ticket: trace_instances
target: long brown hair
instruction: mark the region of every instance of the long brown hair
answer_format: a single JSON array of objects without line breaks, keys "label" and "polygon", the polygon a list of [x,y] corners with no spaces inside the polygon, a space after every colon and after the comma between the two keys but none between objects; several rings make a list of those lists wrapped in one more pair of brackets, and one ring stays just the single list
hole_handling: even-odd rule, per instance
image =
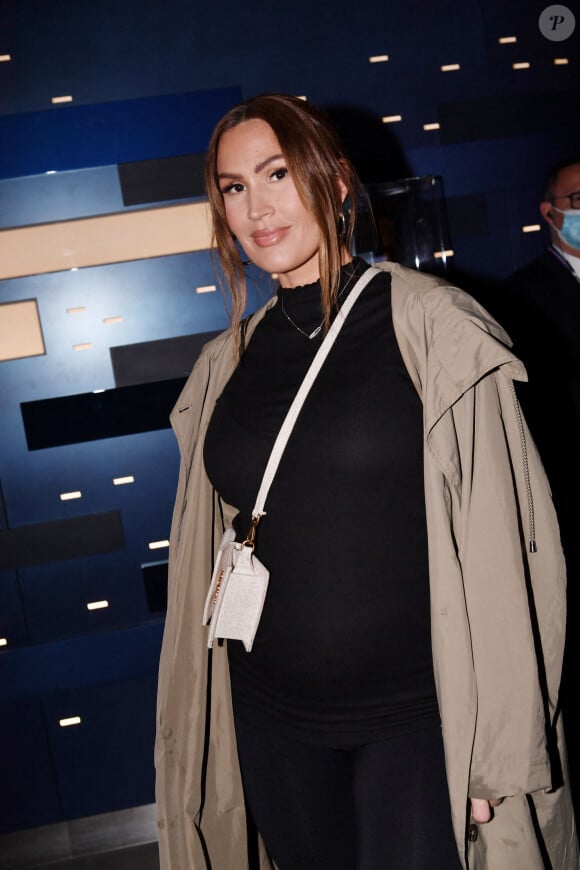
[{"label": "long brown hair", "polygon": [[[360,184],[353,166],[345,155],[335,130],[323,114],[304,100],[291,96],[279,94],[264,94],[245,101],[230,110],[217,124],[208,146],[205,174],[206,186],[213,223],[213,242],[232,299],[231,318],[235,336],[246,306],[247,292],[242,260],[226,219],[224,201],[217,177],[217,155],[222,134],[245,120],[260,119],[269,124],[278,140],[289,171],[304,206],[314,217],[320,229],[319,265],[322,309],[327,329],[336,300],[344,251],[349,249],[354,229],[357,193]],[[338,179],[345,185],[350,207],[344,213]],[[343,223],[340,214],[344,214],[344,230],[338,225]]]}]

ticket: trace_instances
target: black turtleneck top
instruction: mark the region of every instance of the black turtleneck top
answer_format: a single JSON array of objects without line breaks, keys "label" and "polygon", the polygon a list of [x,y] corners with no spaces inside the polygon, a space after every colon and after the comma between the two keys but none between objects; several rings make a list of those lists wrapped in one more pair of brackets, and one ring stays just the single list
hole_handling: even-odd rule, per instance
[{"label": "black turtleneck top", "polygon": [[[246,653],[240,641],[227,642],[235,715],[252,723],[326,742],[381,739],[437,714],[431,655],[426,527],[423,482],[422,406],[398,350],[391,317],[389,273],[381,273],[367,285],[348,317],[302,409],[272,485],[257,536],[256,553],[270,571],[270,584],[252,652]],[[311,285],[278,290],[278,302],[264,316],[216,406],[205,440],[204,459],[208,476],[224,501],[240,509],[236,521],[238,541],[245,537],[264,469],[281,423],[323,337],[321,333],[310,341],[295,326],[310,334],[322,320],[319,282]],[[357,258],[342,270],[343,299],[367,265]]]}]

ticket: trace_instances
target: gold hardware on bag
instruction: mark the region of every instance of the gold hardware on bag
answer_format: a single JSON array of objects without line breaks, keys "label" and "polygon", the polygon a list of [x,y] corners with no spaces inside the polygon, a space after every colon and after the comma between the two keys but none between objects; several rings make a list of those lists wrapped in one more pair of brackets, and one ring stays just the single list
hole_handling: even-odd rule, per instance
[{"label": "gold hardware on bag", "polygon": [[219,576],[216,586],[215,592],[213,597],[212,604],[215,605],[217,601],[222,582],[225,573],[225,569],[222,569]]},{"label": "gold hardware on bag", "polygon": [[243,546],[249,546],[253,550],[255,546],[255,539],[256,529],[261,519],[261,515],[257,515],[259,516],[252,517],[250,528],[246,538],[243,542]]}]

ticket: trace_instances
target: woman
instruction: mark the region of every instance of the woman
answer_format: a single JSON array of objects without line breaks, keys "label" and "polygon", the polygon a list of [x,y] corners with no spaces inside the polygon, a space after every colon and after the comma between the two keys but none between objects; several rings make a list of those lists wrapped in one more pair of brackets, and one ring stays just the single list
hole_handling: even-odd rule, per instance
[{"label": "woman", "polygon": [[[295,98],[265,94],[234,108],[219,123],[209,144],[206,179],[219,258],[232,296],[232,328],[205,347],[171,417],[183,455],[171,539],[169,607],[160,670],[157,755],[160,844],[163,869],[246,870],[253,843],[246,804],[260,834],[259,866],[293,870],[412,870],[578,868],[578,856],[557,704],[564,629],[564,570],[557,526],[541,464],[519,411],[512,380],[526,377],[501,328],[468,296],[437,279],[391,264],[373,276],[352,308],[299,416],[272,485],[256,541],[258,558],[270,569],[271,580],[252,651],[232,640],[209,653],[201,620],[215,549],[231,521],[242,541],[274,438],[330,323],[367,266],[348,252],[354,219],[356,176],[327,122],[311,106]],[[242,325],[245,282],[238,244],[248,260],[278,277],[280,286],[274,299]]]}]

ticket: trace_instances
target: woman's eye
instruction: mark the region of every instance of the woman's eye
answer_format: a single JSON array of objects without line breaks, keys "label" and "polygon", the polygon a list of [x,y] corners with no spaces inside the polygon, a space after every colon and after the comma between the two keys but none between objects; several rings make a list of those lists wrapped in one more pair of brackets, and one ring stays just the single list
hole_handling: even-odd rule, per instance
[{"label": "woman's eye", "polygon": [[288,171],[286,167],[282,167],[275,170],[271,173],[270,178],[274,180],[281,180],[288,175]]},{"label": "woman's eye", "polygon": [[242,192],[244,188],[243,184],[236,182],[225,186],[222,190],[223,195],[230,194],[236,194]]}]

